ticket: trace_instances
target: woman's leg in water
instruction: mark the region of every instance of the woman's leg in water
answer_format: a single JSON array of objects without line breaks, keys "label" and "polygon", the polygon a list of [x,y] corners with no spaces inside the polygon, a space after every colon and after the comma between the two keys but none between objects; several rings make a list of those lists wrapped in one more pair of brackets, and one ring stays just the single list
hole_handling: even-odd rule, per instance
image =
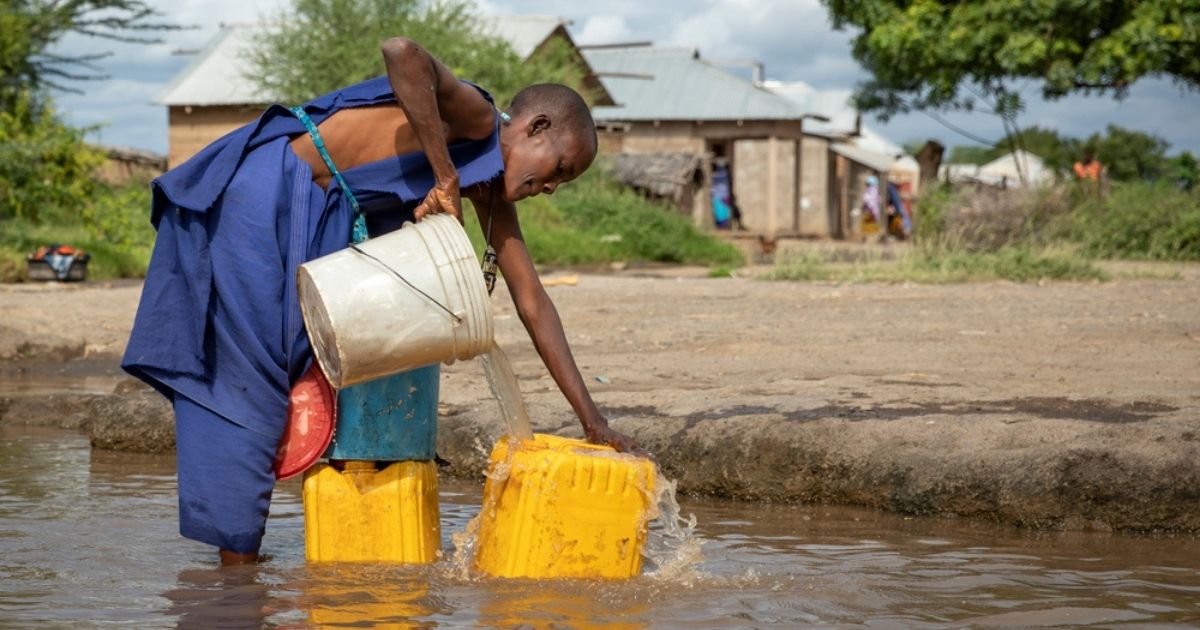
[{"label": "woman's leg in water", "polygon": [[182,536],[218,547],[222,564],[241,564],[256,561],[263,536],[275,479],[273,465],[278,440],[241,426],[176,393],[174,403],[176,418],[176,437],[180,532]]}]

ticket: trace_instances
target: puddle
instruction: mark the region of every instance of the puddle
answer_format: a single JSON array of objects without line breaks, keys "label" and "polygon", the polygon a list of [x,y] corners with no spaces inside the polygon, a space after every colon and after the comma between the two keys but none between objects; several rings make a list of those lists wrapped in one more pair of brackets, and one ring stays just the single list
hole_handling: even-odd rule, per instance
[{"label": "puddle", "polygon": [[[1200,541],[1196,538],[1020,530],[971,521],[906,517],[860,509],[691,500],[680,501],[683,514],[695,513],[704,559],[685,580],[644,576],[625,582],[497,580],[455,575],[448,561],[427,568],[359,565],[306,566],[303,559],[303,524],[298,482],[285,482],[276,488],[264,551],[271,559],[260,567],[215,571],[211,549],[178,537],[172,459],[90,450],[86,437],[55,431],[0,427],[0,627],[86,627],[124,625],[143,628],[280,627],[387,627],[698,628],[833,626],[907,627],[1020,626],[1133,623],[1156,627],[1194,627],[1200,618]],[[452,533],[462,530],[479,509],[482,484],[443,479],[440,486],[444,557],[453,556]]]}]

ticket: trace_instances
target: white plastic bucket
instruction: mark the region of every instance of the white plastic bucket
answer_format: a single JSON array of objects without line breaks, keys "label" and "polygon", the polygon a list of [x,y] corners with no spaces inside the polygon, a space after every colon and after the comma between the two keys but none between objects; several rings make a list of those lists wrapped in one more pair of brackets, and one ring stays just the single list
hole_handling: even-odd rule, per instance
[{"label": "white plastic bucket", "polygon": [[330,384],[337,389],[430,364],[474,358],[490,349],[493,338],[493,319],[487,290],[471,244],[458,222],[449,215],[433,215],[399,230],[300,265],[297,279],[301,308],[314,353]]}]

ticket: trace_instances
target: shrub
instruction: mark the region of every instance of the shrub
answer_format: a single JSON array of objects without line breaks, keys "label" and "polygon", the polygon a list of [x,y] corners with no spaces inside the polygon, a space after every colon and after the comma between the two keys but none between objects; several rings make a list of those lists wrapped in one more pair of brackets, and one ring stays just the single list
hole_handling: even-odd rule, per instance
[{"label": "shrub", "polygon": [[1070,239],[1080,245],[1086,254],[1102,258],[1112,258],[1191,261],[1200,260],[1200,191],[1183,191],[1165,182],[1132,182],[1114,186],[1108,198],[1085,197],[1072,214],[1067,232]]},{"label": "shrub", "polygon": [[959,249],[918,248],[897,261],[863,260],[847,263],[834,263],[816,252],[784,258],[766,275],[765,279],[788,280],[854,282],[890,282],[949,283],[1006,280],[1016,282],[1027,282],[1043,280],[1106,280],[1108,276],[1088,260],[1079,258],[1068,251],[1009,246],[988,252],[975,252]]},{"label": "shrub", "polygon": [[65,243],[87,251],[92,257],[88,267],[90,279],[107,279],[144,276],[152,250],[155,233],[149,222],[149,189],[143,185],[115,188],[97,184],[91,199],[74,213],[64,211],[57,219],[37,221],[23,218],[0,221],[0,281],[17,281],[25,277],[25,255],[41,246],[53,243]]},{"label": "shrub", "polygon": [[12,110],[0,110],[0,219],[27,219],[33,221],[61,221],[71,216],[90,200],[95,188],[90,173],[103,162],[103,156],[83,143],[84,130],[74,129],[62,123],[48,106],[40,104],[29,95],[21,95]]},{"label": "shrub", "polygon": [[126,248],[147,247],[153,243],[155,232],[149,220],[151,197],[149,185],[138,184],[121,187],[97,186],[97,193],[90,202],[82,207],[79,214],[80,219],[88,233],[117,247]]}]

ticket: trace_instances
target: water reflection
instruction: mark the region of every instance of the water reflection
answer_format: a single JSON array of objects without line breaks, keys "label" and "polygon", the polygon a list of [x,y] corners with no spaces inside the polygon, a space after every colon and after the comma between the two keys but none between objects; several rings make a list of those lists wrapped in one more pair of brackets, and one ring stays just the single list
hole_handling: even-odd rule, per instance
[{"label": "water reflection", "polygon": [[222,568],[185,569],[179,573],[176,587],[163,594],[170,603],[164,614],[177,618],[175,627],[181,630],[208,630],[214,628],[259,628],[268,615],[271,596],[271,587],[260,579],[261,569],[251,566],[238,566]]},{"label": "water reflection", "polygon": [[[835,626],[909,627],[1018,626],[1097,624],[1184,628],[1200,626],[1200,539],[1187,536],[1136,536],[1020,530],[974,521],[906,517],[855,509],[688,500],[683,510],[697,514],[706,559],[688,581],[642,577],[626,582],[535,581],[467,578],[445,561],[427,568],[304,564],[303,522],[298,483],[282,483],[275,492],[264,550],[272,559],[260,566],[217,570],[211,548],[178,537],[173,462],[168,458],[91,451],[86,438],[70,433],[0,427],[0,628],[122,626],[144,628],[496,627],[501,628],[695,628]],[[444,480],[441,485],[443,551],[452,556],[448,534],[462,529],[478,510],[481,484]]]},{"label": "water reflection", "polygon": [[643,620],[649,616],[649,606],[646,602],[630,601],[626,597],[606,598],[599,595],[608,591],[610,595],[628,590],[615,583],[594,582],[574,580],[551,581],[513,580],[489,580],[486,596],[479,613],[479,625],[486,627],[557,630],[567,628],[582,630],[637,630],[648,627]]},{"label": "water reflection", "polygon": [[430,579],[427,567],[384,567],[368,565],[317,565],[308,569],[302,579],[287,586],[298,593],[295,604],[311,627],[368,627],[392,630],[408,630],[433,627],[438,625],[428,620],[433,614],[446,612],[445,602],[431,595]]}]

